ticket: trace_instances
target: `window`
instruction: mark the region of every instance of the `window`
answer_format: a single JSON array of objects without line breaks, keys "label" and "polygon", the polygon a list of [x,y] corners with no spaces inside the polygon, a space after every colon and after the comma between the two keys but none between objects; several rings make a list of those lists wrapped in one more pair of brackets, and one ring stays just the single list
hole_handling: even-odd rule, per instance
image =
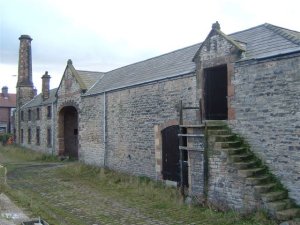
[{"label": "window", "polygon": [[52,146],[52,135],[51,128],[48,128],[47,131],[47,146],[50,147]]},{"label": "window", "polygon": [[36,145],[40,145],[40,129],[38,128],[36,128]]},{"label": "window", "polygon": [[37,108],[36,111],[36,120],[40,120],[40,108]]},{"label": "window", "polygon": [[47,118],[51,118],[52,114],[51,110],[51,106],[47,106]]},{"label": "window", "polygon": [[21,111],[21,121],[24,121],[24,111]]},{"label": "window", "polygon": [[31,129],[29,127],[28,132],[28,144],[31,144]]},{"label": "window", "polygon": [[29,109],[28,112],[28,121],[31,121],[31,109]]},{"label": "window", "polygon": [[25,142],[24,141],[24,133],[22,128],[21,130],[21,143]]}]

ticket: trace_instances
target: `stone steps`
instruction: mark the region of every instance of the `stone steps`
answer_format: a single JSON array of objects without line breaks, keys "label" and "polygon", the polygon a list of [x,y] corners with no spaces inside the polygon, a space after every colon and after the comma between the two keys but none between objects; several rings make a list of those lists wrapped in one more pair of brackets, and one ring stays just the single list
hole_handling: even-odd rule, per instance
[{"label": "stone steps", "polygon": [[271,191],[275,188],[277,184],[275,183],[269,183],[265,184],[255,185],[254,188],[255,188],[257,192],[262,193],[266,193]]},{"label": "stone steps", "polygon": [[288,192],[279,185],[279,183],[273,179],[265,166],[261,166],[261,163],[252,152],[248,151],[248,147],[244,147],[242,141],[236,139],[236,135],[232,134],[223,124],[214,123],[210,125],[209,124],[207,133],[209,136],[210,140],[214,141],[214,148],[220,151],[227,152],[229,160],[237,169],[239,175],[244,178],[248,185],[251,185],[262,199],[270,216],[280,221],[290,220],[295,218],[300,217],[300,208],[294,208],[294,205],[288,197]]},{"label": "stone steps", "polygon": [[226,125],[224,124],[207,124],[207,128],[210,130],[221,130],[226,129]]},{"label": "stone steps", "polygon": [[229,131],[222,129],[216,129],[214,130],[208,130],[208,135],[225,135],[229,134]]},{"label": "stone steps", "polygon": [[280,211],[285,209],[288,208],[292,208],[293,206],[292,201],[289,199],[284,199],[282,200],[275,201],[271,202],[268,202],[267,204],[269,207],[270,208],[274,209],[274,213],[276,211]]},{"label": "stone steps", "polygon": [[246,161],[234,162],[234,164],[237,168],[241,170],[243,169],[247,169],[255,167],[258,163],[258,161],[256,160],[249,160],[251,161]]},{"label": "stone steps", "polygon": [[253,155],[249,153],[240,153],[242,154],[231,155],[230,157],[233,162],[243,162],[245,163],[251,160],[252,158],[253,160]]},{"label": "stone steps", "polygon": [[216,137],[215,141],[218,142],[222,142],[233,141],[235,139],[235,135],[227,134],[221,134],[223,135],[214,136]]},{"label": "stone steps", "polygon": [[271,181],[271,177],[270,176],[266,174],[261,174],[263,175],[251,177],[247,177],[246,180],[250,182],[250,183],[254,185],[265,184]]},{"label": "stone steps", "polygon": [[260,175],[264,173],[265,172],[265,168],[261,167],[262,168],[254,168],[246,169],[238,170],[238,174],[243,177],[248,177]]},{"label": "stone steps", "polygon": [[246,148],[242,147],[236,147],[234,148],[227,148],[222,150],[225,151],[230,155],[233,155],[245,153],[246,152]]},{"label": "stone steps", "polygon": [[275,214],[276,219],[280,221],[290,220],[291,219],[295,218],[300,217],[300,208],[289,208],[291,209],[280,210],[282,211],[277,211]]},{"label": "stone steps", "polygon": [[239,147],[241,146],[241,142],[239,141],[229,141],[227,142],[215,142],[215,148],[220,148],[218,149],[222,148],[220,149],[225,148],[230,148]]}]

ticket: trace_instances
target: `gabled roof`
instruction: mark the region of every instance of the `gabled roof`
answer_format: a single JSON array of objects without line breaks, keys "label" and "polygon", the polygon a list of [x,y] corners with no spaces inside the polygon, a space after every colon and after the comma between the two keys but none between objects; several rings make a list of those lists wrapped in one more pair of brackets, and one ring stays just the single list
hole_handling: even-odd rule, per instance
[{"label": "gabled roof", "polygon": [[[195,72],[196,67],[193,58],[201,45],[200,43],[184,48],[156,57],[113,70],[104,74],[103,79],[99,79],[87,92],[84,96],[92,95],[118,89],[149,82],[188,74]],[[242,60],[256,59],[290,53],[300,51],[300,33],[296,31],[292,31],[287,29],[281,28],[267,23],[255,27],[228,35],[223,34],[220,30],[219,34],[223,36],[241,50],[245,52],[245,56]],[[243,46],[239,44],[243,42]]]},{"label": "gabled roof", "polygon": [[[71,69],[72,75],[75,78],[79,85],[80,89],[85,91],[92,87],[97,81],[103,77],[104,73],[100,72],[90,71],[76,70],[73,65],[72,60],[69,59],[65,70],[66,71],[69,67],[70,71]],[[60,82],[59,86],[60,88],[63,77]],[[64,73],[63,78],[64,77],[65,73],[64,71]]]},{"label": "gabled roof", "polygon": [[1,107],[10,108],[15,108],[16,106],[16,94],[7,94],[7,97],[4,97],[2,93],[0,93],[0,109]]},{"label": "gabled roof", "polygon": [[242,45],[240,45],[239,41],[233,39],[228,35],[224,34],[220,29],[220,26],[218,22],[217,22],[212,25],[212,29],[209,34],[208,34],[206,38],[202,43],[200,47],[197,51],[193,58],[193,62],[197,58],[203,46],[209,41],[212,36],[218,35],[225,39],[228,42],[238,50],[238,51],[243,52],[246,50]]},{"label": "gabled roof", "polygon": [[37,107],[45,105],[47,105],[51,104],[55,102],[56,98],[55,93],[56,95],[57,88],[50,90],[49,97],[48,99],[44,100],[43,101],[42,93],[39,93],[41,94],[35,96],[32,100],[28,102],[21,107],[22,109],[27,108],[33,107]]}]

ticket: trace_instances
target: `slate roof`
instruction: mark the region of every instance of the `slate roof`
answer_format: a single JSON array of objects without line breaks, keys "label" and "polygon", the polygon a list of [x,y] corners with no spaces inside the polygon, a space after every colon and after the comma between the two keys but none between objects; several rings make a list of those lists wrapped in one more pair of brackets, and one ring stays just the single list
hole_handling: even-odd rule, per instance
[{"label": "slate roof", "polygon": [[[92,95],[135,85],[182,75],[194,72],[196,67],[192,60],[202,43],[200,43],[181,49],[156,57],[113,70],[108,72],[93,86],[89,89],[85,95]],[[228,35],[229,39],[246,44],[246,52],[245,56],[242,60],[256,59],[294,52],[296,51],[300,51],[300,32],[289,30],[266,23],[261,25],[245,30]]]},{"label": "slate roof", "polygon": [[99,93],[110,90],[112,90],[133,85],[137,85],[143,83],[167,78],[185,74],[195,71],[195,64],[191,60],[197,50],[200,46],[200,43],[195,45],[166,54],[133,64],[113,70],[109,72],[105,73],[104,77],[100,80],[89,90],[88,89],[87,95]]},{"label": "slate roof", "polygon": [[298,32],[279,27],[266,23],[265,24],[242,31],[234,33],[229,36],[236,40],[241,41],[246,43],[246,56],[243,60],[253,59],[257,59],[261,58],[274,56],[279,54],[288,53],[295,51],[300,51],[300,37],[298,38],[292,33],[300,35],[300,33]]},{"label": "slate roof", "polygon": [[22,108],[27,108],[40,106],[44,105],[53,104],[51,103],[55,102],[56,98],[55,93],[56,95],[57,88],[51,90],[50,89],[49,98],[44,101],[43,102],[42,93],[38,94],[40,95],[37,95],[30,101],[21,107]]},{"label": "slate roof", "polygon": [[16,94],[8,94],[7,98],[6,96],[5,98],[1,92],[0,94],[0,109],[1,107],[8,108],[15,108],[16,106]]},{"label": "slate roof", "polygon": [[104,74],[103,72],[87,71],[80,70],[76,70],[79,76],[87,88],[88,89],[92,87],[96,82],[104,76]]}]

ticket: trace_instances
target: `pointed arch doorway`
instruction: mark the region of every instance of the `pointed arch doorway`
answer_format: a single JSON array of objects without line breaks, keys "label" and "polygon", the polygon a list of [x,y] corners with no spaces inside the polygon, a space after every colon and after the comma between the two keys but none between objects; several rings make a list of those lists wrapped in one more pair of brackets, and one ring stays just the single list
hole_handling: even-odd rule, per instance
[{"label": "pointed arch doorway", "polygon": [[58,134],[59,144],[59,155],[62,156],[66,156],[73,159],[78,159],[78,113],[76,108],[72,106],[65,106],[60,110],[59,115],[58,123],[59,130]]}]

